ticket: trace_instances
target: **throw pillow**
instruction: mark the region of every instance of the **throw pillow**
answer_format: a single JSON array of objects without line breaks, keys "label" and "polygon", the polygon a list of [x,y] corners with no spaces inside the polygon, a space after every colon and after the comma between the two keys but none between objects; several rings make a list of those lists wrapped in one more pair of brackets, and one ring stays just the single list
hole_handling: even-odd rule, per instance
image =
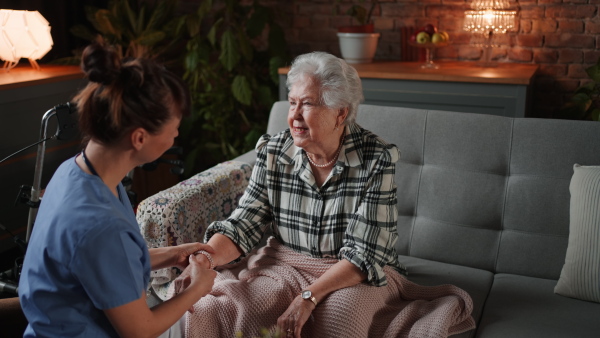
[{"label": "throw pillow", "polygon": [[565,261],[559,280],[554,290],[556,294],[588,301],[600,302],[600,166],[581,166],[575,163],[574,172],[570,184],[571,199],[570,204],[570,230]]}]

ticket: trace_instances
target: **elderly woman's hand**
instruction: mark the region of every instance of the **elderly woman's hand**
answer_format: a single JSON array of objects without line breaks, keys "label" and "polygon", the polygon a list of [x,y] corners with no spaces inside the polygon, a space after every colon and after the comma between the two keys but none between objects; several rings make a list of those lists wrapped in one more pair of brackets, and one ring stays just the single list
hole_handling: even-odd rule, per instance
[{"label": "elderly woman's hand", "polygon": [[299,294],[292,302],[285,312],[277,319],[277,325],[286,335],[286,337],[290,337],[301,338],[301,331],[304,325],[311,316],[312,312],[316,307],[313,302],[302,299]]}]

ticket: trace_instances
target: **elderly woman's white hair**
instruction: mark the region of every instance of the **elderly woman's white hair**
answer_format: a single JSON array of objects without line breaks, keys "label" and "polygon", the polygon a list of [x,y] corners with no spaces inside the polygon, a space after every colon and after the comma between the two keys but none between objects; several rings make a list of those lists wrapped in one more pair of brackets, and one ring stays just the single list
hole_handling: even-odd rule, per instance
[{"label": "elderly woman's white hair", "polygon": [[348,108],[348,115],[344,123],[349,124],[354,122],[356,118],[359,104],[364,100],[361,81],[356,70],[343,60],[325,52],[311,52],[311,53],[300,55],[293,62],[290,71],[288,72],[286,85],[289,91],[296,82],[305,80],[305,76],[310,77],[320,88],[321,103],[332,109]]}]

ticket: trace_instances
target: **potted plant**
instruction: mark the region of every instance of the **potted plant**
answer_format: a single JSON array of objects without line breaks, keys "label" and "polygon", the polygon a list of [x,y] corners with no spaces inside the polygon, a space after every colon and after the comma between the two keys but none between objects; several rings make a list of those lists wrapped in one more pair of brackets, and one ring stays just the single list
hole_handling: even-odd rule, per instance
[{"label": "potted plant", "polygon": [[[370,4],[369,10],[360,4],[367,2],[367,0],[358,0],[359,4],[354,4],[345,12],[360,24],[356,25],[338,27],[338,36],[340,43],[340,48],[342,56],[348,63],[371,63],[377,49],[377,45],[380,34],[374,32],[374,25],[372,21],[372,15],[375,8],[380,2],[377,0],[369,0]],[[340,0],[336,0],[336,5],[335,10],[337,11]]]},{"label": "potted plant", "polygon": [[600,121],[600,58],[596,64],[586,69],[586,71],[591,81],[584,84],[577,89],[569,102],[563,106],[561,110],[558,113],[558,117],[569,119],[578,119]]},{"label": "potted plant", "polygon": [[[345,13],[350,16],[359,23],[358,25],[344,26],[338,27],[338,32],[345,33],[374,33],[374,25],[371,18],[375,7],[379,4],[379,0],[370,0],[371,5],[368,10],[363,5],[359,4],[353,4]],[[340,0],[336,0],[336,12],[337,10],[337,4],[339,4]],[[365,3],[367,0],[359,0],[359,3]]]}]

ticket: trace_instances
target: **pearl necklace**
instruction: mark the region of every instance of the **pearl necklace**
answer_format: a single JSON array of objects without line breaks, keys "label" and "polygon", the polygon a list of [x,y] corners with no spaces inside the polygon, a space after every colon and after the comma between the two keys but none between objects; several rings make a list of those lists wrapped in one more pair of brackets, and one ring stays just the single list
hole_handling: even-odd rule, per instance
[{"label": "pearl necklace", "polygon": [[307,156],[310,163],[315,166],[319,168],[325,168],[330,166],[331,165],[338,159],[343,143],[342,141],[345,135],[345,133],[343,133],[340,142],[340,144],[334,157],[332,160],[324,164],[318,164],[313,161],[311,157],[311,154],[307,152]]}]

